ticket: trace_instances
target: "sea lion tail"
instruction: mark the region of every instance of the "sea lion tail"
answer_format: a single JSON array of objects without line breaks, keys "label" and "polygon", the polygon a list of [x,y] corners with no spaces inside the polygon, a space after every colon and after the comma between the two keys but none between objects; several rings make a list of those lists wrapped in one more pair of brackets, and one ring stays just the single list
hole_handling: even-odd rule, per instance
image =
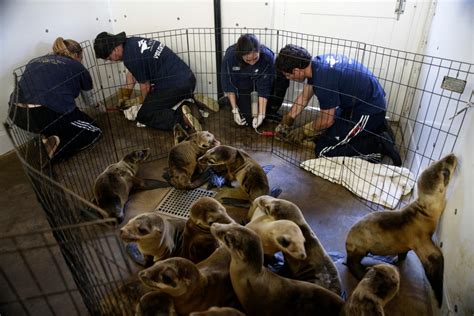
[{"label": "sea lion tail", "polygon": [[444,264],[444,260],[443,255],[440,249],[431,241],[428,243],[424,243],[422,247],[414,250],[421,262],[424,268],[427,277],[434,292],[436,298],[438,302],[438,306],[441,307],[442,303],[443,293],[443,282]]}]

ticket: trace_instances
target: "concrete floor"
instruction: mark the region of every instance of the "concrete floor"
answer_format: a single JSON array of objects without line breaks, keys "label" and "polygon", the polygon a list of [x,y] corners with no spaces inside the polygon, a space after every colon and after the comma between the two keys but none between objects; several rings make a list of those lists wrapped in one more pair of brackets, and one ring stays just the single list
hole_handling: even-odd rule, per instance
[{"label": "concrete floor", "polygon": [[[350,192],[340,186],[315,176],[268,152],[250,152],[261,165],[272,165],[276,166],[268,173],[270,187],[280,186],[283,191],[279,198],[287,199],[297,204],[302,210],[307,220],[325,248],[330,253],[345,255],[345,238],[350,227],[361,217],[372,210],[355,198]],[[48,228],[48,223],[15,154],[10,153],[0,157],[0,203],[2,207],[0,214],[0,237],[6,235],[33,232]],[[411,251],[406,260],[399,264],[401,283],[399,294],[384,308],[387,315],[433,315],[431,306],[432,296],[431,290],[417,257]],[[132,195],[126,209],[127,219],[139,213],[154,210],[168,189],[158,189],[156,190],[138,192]],[[166,159],[160,159],[142,165],[139,175],[148,178],[161,178],[163,169],[166,165]],[[345,267],[343,258],[336,262],[346,293],[350,294],[357,282]],[[228,212],[238,221],[246,216],[246,209],[228,208]],[[238,189],[219,191],[217,198],[224,196],[234,196]],[[6,306],[2,304],[5,294],[0,284],[0,315]],[[7,274],[6,278],[13,284],[18,276]],[[2,252],[4,248],[0,244],[0,267],[3,259]],[[52,287],[62,288],[62,284],[48,284]],[[60,310],[67,311],[68,305],[64,303]],[[76,313],[83,313],[83,307],[78,307]],[[89,153],[79,153],[86,158]],[[242,136],[242,142],[250,142]],[[53,266],[50,273],[54,273]]]}]

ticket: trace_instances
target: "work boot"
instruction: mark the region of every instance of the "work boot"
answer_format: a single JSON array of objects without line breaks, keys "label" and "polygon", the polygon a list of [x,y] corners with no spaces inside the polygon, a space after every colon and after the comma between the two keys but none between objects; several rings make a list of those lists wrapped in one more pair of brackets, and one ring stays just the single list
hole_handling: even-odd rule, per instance
[{"label": "work boot", "polygon": [[194,99],[198,104],[199,105],[207,108],[214,112],[218,112],[219,110],[219,105],[218,101],[214,100],[214,99],[209,97],[202,94],[194,94]]},{"label": "work boot", "polygon": [[180,109],[182,113],[183,117],[183,120],[187,128],[195,131],[196,132],[201,131],[203,130],[200,122],[198,118],[199,117],[200,117],[199,111],[195,103],[186,102],[181,105]]},{"label": "work boot", "polygon": [[388,156],[392,161],[393,165],[397,166],[401,166],[402,165],[402,161],[399,153],[397,149],[396,148],[395,143],[392,139],[389,132],[385,131],[379,135],[379,141],[382,147],[382,154]]}]

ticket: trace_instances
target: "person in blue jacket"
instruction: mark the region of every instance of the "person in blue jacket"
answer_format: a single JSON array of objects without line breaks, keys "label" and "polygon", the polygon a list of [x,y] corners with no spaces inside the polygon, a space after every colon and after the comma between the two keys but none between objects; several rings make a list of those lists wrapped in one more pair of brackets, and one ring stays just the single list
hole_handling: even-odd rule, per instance
[{"label": "person in blue jacket", "polygon": [[92,96],[93,81],[89,72],[81,62],[83,51],[79,43],[73,40],[60,37],[55,40],[53,47],[53,53],[33,59],[27,64],[15,90],[12,94],[9,115],[15,125],[30,132],[40,134],[45,145],[48,155],[52,162],[64,159],[78,151],[86,148],[95,143],[103,133],[93,119],[84,113],[76,106],[75,99],[81,94],[87,106],[97,105]]},{"label": "person in blue jacket", "polygon": [[125,31],[115,35],[105,32],[98,34],[94,42],[94,49],[97,58],[113,61],[122,61],[128,70],[127,77],[127,87],[131,89],[138,80],[143,99],[143,104],[137,114],[136,119],[141,124],[163,130],[171,130],[177,122],[185,127],[190,125],[195,128],[199,124],[191,112],[189,106],[184,104],[175,110],[173,108],[182,101],[192,97],[196,84],[196,79],[191,69],[173,51],[160,41],[139,37],[127,37]]},{"label": "person in blue jacket", "polygon": [[[239,38],[236,44],[231,46],[226,50],[222,64],[221,82],[226,98],[226,102],[230,103],[235,123],[239,125],[249,125],[252,121],[252,126],[256,128],[261,125],[266,115],[275,116],[280,107],[289,84],[288,80],[280,75],[276,81],[275,79],[274,53],[268,48],[260,44],[257,38],[254,34],[243,34]],[[251,94],[254,90],[258,95],[258,115],[252,118],[251,101]]]},{"label": "person in blue jacket", "polygon": [[[303,82],[307,80],[302,92],[296,98],[289,112],[283,118],[281,122],[276,128],[276,132],[291,142],[299,143],[305,139],[319,135],[316,145],[316,155],[321,157],[342,156],[358,156],[374,161],[380,161],[382,154],[388,154],[395,165],[401,165],[401,159],[393,144],[385,118],[386,112],[385,92],[377,79],[370,70],[357,61],[341,55],[328,54],[312,57],[310,53],[302,47],[290,44],[281,49],[276,60],[276,68],[281,71],[288,79]],[[318,97],[320,111],[315,120],[303,126],[289,131],[290,126],[307,105],[314,94]]]}]

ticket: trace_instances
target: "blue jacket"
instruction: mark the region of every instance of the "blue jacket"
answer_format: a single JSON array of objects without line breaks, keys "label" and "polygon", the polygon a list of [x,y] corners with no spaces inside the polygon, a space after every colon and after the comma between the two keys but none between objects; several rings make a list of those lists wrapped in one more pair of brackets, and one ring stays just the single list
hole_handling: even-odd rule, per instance
[{"label": "blue jacket", "polygon": [[366,67],[357,61],[340,55],[327,54],[314,57],[311,64],[312,68],[312,78],[308,79],[307,83],[313,85],[313,90],[319,101],[321,109],[328,109],[336,107],[343,109],[347,109],[352,108],[354,112],[363,115],[367,115],[379,113],[386,110],[385,93],[377,79]]},{"label": "blue jacket", "polygon": [[40,104],[58,113],[68,113],[72,111],[76,108],[75,100],[78,96],[81,90],[91,90],[93,86],[92,79],[88,71],[83,64],[71,58],[58,55],[46,55],[31,60],[27,65],[19,81],[19,86],[18,103]]},{"label": "blue jacket", "polygon": [[227,49],[222,64],[221,81],[223,92],[233,92],[237,94],[239,93],[239,89],[249,90],[253,90],[254,83],[259,96],[267,98],[271,93],[275,75],[274,54],[270,49],[262,45],[261,47],[259,61],[254,65],[246,65],[245,67],[241,67],[240,62],[238,61],[234,44]]},{"label": "blue jacket", "polygon": [[144,83],[148,81],[153,85],[155,89],[171,89],[186,86],[193,80],[194,76],[190,68],[170,49],[162,43],[156,40],[137,37],[129,37],[124,44],[123,61],[126,67],[133,75],[139,83]]}]

